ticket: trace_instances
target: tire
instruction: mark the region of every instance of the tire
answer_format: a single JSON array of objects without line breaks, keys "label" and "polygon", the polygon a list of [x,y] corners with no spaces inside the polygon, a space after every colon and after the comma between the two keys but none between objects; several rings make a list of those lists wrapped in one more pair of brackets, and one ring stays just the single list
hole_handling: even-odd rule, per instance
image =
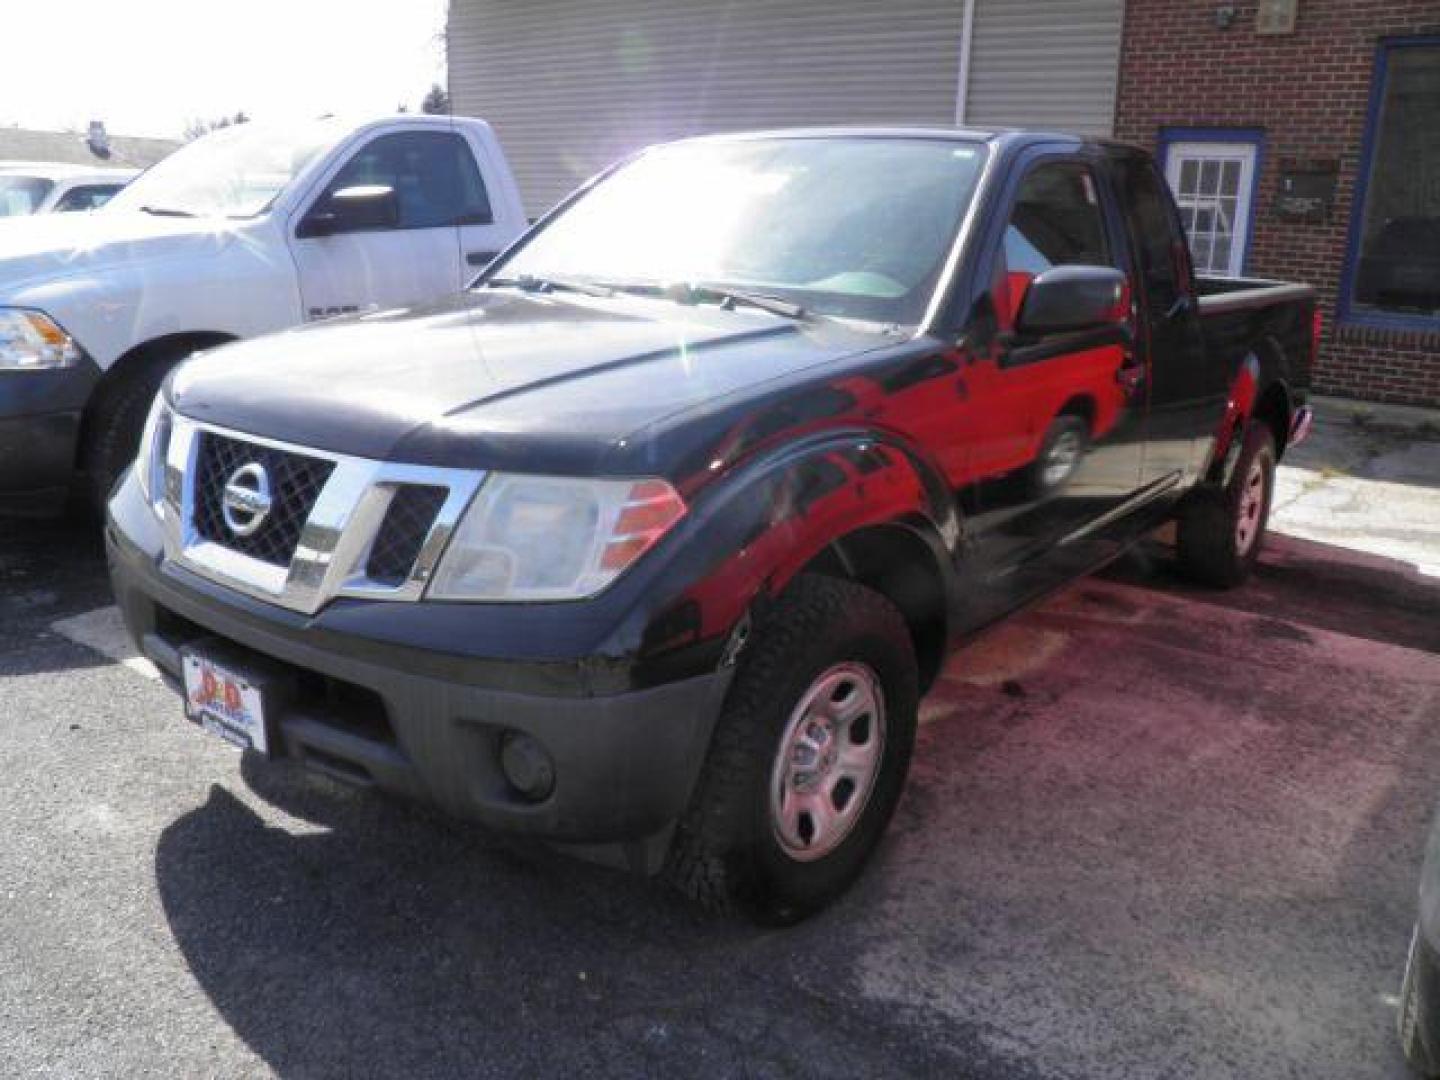
[{"label": "tire", "polygon": [[102,397],[93,406],[87,424],[81,462],[87,481],[87,492],[92,509],[102,510],[121,475],[134,459],[149,409],[167,374],[184,356],[183,355],[132,360],[128,369],[117,374],[116,380],[101,390]]},{"label": "tire", "polygon": [[[768,926],[792,924],[832,902],[858,877],[888,825],[903,788],[913,747],[918,707],[918,670],[908,629],[899,611],[882,595],[850,581],[802,574],[758,622],[722,712],[692,803],[680,821],[665,870],[669,881],[705,909],[722,914],[740,913]],[[819,827],[816,820],[805,807],[824,805],[834,814],[828,827]],[[850,721],[820,719],[826,703],[855,714]],[[869,779],[852,783],[844,773],[868,754],[874,765],[854,768]],[[817,744],[811,733],[834,723],[830,739]],[[800,760],[820,747],[806,762],[814,771],[802,774]]]},{"label": "tire", "polygon": [[1426,1040],[1426,1034],[1434,1023],[1428,1014],[1426,988],[1433,985],[1435,974],[1428,961],[1426,951],[1422,948],[1418,924],[1413,931],[1397,1011],[1397,1028],[1403,1054],[1412,1071],[1428,1080],[1440,1079],[1440,1070]]},{"label": "tire", "polygon": [[1241,585],[1253,570],[1263,546],[1273,495],[1276,458],[1273,434],[1266,425],[1252,422],[1246,429],[1243,446],[1229,484],[1222,488],[1211,484],[1192,492],[1179,511],[1177,526],[1177,551],[1180,570],[1193,580],[1222,589]]},{"label": "tire", "polygon": [[1072,479],[1082,460],[1089,442],[1089,425],[1081,416],[1066,414],[1057,417],[1047,429],[1036,458],[1026,470],[1026,485],[1032,498],[1043,498],[1061,491]]}]

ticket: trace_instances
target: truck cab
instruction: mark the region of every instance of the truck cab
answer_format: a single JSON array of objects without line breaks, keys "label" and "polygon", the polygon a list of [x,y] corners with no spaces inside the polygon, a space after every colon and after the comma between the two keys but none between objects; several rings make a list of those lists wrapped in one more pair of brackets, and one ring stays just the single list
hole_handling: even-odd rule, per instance
[{"label": "truck cab", "polygon": [[47,509],[63,501],[77,480],[87,479],[94,498],[102,499],[133,455],[147,407],[161,381],[175,363],[198,350],[339,315],[419,304],[458,292],[527,225],[517,191],[500,146],[483,120],[404,115],[360,122],[333,117],[288,124],[241,123],[207,135],[158,163],[93,215],[47,215],[10,222],[0,236],[0,508]]}]

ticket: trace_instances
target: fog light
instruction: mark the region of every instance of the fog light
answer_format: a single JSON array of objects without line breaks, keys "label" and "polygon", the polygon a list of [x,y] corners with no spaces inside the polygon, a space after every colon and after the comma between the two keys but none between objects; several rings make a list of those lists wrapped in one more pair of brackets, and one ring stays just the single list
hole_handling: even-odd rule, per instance
[{"label": "fog light", "polygon": [[523,733],[510,732],[503,737],[500,750],[500,763],[506,779],[519,794],[531,801],[542,801],[552,792],[555,781],[555,771],[553,761],[538,741]]}]

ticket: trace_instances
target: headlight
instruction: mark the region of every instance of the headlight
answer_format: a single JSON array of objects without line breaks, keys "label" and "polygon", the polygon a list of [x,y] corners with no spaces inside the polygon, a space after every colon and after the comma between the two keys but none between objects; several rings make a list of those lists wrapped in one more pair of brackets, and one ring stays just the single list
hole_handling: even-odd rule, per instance
[{"label": "headlight", "polygon": [[39,311],[15,308],[0,308],[0,371],[50,369],[71,366],[79,359],[80,351],[68,334],[51,319]]},{"label": "headlight", "polygon": [[158,511],[164,503],[166,461],[173,422],[172,413],[165,400],[165,394],[162,390],[155,397],[142,432],[136,460],[134,466],[138,482],[147,502]]},{"label": "headlight", "polygon": [[503,474],[489,475],[455,532],[428,590],[432,599],[511,601],[580,599],[599,593],[653,546],[685,513],[684,502],[665,480],[595,480]]}]

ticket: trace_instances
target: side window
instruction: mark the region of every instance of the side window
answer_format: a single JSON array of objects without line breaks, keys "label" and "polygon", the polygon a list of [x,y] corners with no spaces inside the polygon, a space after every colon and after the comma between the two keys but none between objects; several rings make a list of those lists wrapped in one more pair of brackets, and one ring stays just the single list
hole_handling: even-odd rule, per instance
[{"label": "side window", "polygon": [[53,208],[53,212],[64,212],[94,210],[104,205],[123,185],[98,184],[76,186],[63,194]]},{"label": "side window", "polygon": [[1033,278],[1052,267],[1066,265],[1113,265],[1094,177],[1088,166],[1073,162],[1057,162],[1037,166],[1022,180],[1005,232],[993,280],[993,295],[997,319],[1001,330],[1012,330],[1026,290]]},{"label": "side window", "polygon": [[1128,211],[1147,307],[1156,315],[1169,312],[1179,298],[1189,292],[1188,250],[1179,231],[1169,194],[1158,172],[1147,160],[1131,157],[1119,162],[1118,171],[1122,200]]},{"label": "side window", "polygon": [[354,186],[384,185],[393,189],[398,199],[400,229],[424,229],[488,223],[493,220],[488,196],[471,150],[460,135],[450,132],[428,132],[410,131],[382,135],[365,146],[339,171],[321,198],[322,203],[336,192]]}]

